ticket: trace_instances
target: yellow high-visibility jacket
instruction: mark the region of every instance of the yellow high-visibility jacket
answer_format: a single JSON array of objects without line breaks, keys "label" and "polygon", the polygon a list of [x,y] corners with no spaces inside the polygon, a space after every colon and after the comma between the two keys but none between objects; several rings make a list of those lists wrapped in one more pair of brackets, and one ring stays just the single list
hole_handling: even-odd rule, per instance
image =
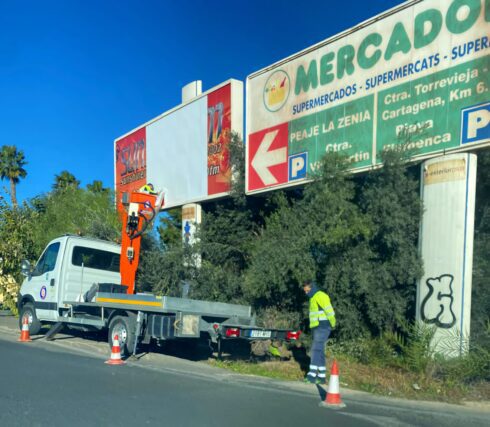
[{"label": "yellow high-visibility jacket", "polygon": [[330,298],[325,292],[321,291],[317,291],[310,299],[309,310],[309,314],[310,328],[314,328],[318,326],[320,321],[328,320],[332,328],[334,328],[336,323],[335,314],[334,310],[331,304]]}]

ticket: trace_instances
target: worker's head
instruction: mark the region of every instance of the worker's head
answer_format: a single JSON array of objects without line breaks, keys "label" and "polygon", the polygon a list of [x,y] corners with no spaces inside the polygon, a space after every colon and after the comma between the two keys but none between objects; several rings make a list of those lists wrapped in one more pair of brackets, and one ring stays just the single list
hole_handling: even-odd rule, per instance
[{"label": "worker's head", "polygon": [[306,295],[307,295],[311,292],[312,286],[312,282],[311,280],[307,280],[303,282],[303,289]]}]

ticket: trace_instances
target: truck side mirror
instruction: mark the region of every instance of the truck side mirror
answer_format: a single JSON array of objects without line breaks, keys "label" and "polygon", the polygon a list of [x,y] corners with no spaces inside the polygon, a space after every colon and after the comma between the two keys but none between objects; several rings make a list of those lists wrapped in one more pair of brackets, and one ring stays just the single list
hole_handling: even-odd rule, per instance
[{"label": "truck side mirror", "polygon": [[30,277],[32,272],[32,268],[30,262],[27,260],[23,260],[21,264],[21,274],[27,277]]}]

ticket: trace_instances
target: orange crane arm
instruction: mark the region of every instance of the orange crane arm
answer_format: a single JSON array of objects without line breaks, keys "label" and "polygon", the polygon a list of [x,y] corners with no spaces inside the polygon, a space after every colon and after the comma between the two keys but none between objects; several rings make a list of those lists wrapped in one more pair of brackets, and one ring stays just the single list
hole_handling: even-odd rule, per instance
[{"label": "orange crane arm", "polygon": [[123,222],[122,229],[122,235],[120,263],[121,284],[128,287],[127,294],[135,294],[135,283],[136,273],[139,263],[141,240],[142,235],[163,206],[163,195],[149,191],[133,191],[130,195],[129,201],[123,204],[125,207],[122,218]]}]

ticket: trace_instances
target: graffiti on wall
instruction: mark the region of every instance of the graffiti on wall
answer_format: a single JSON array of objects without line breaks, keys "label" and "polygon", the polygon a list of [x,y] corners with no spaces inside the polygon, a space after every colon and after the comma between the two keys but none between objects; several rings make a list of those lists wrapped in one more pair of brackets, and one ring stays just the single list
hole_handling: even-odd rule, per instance
[{"label": "graffiti on wall", "polygon": [[425,283],[428,289],[428,293],[423,300],[421,306],[421,318],[425,323],[434,324],[438,327],[446,329],[449,329],[455,325],[456,321],[456,317],[453,311],[453,303],[454,299],[453,292],[453,286],[454,276],[450,274],[442,274],[441,276],[433,278],[428,278]]}]

